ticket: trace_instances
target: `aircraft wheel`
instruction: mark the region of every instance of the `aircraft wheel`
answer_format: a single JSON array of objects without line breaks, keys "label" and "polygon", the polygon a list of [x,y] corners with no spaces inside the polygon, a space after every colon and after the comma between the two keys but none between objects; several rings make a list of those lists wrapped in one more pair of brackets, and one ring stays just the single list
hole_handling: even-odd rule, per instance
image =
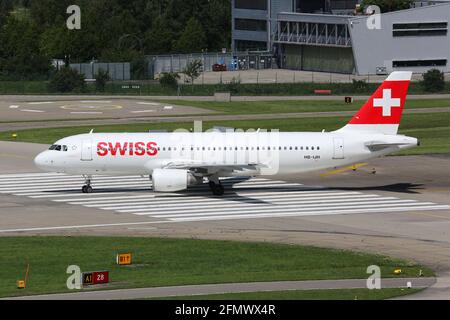
[{"label": "aircraft wheel", "polygon": [[222,196],[224,193],[224,188],[220,183],[218,186],[217,184],[214,190],[213,189],[213,194],[218,196]]},{"label": "aircraft wheel", "polygon": [[93,192],[93,188],[90,186],[85,185],[85,186],[82,187],[82,192],[85,193],[91,193]]}]

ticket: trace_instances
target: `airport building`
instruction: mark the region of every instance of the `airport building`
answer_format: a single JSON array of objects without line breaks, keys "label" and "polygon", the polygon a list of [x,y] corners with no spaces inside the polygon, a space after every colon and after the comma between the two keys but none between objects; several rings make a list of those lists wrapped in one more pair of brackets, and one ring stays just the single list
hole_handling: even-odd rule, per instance
[{"label": "airport building", "polygon": [[378,25],[374,16],[365,15],[355,10],[361,1],[353,0],[232,0],[232,52],[250,51],[268,52],[274,56],[278,67],[287,69],[360,74],[385,74],[397,70],[411,70],[417,73],[425,72],[431,68],[437,68],[445,72],[450,72],[449,58],[450,54],[450,39],[448,28],[450,17],[450,1],[420,1],[413,3],[412,8],[382,14]]}]

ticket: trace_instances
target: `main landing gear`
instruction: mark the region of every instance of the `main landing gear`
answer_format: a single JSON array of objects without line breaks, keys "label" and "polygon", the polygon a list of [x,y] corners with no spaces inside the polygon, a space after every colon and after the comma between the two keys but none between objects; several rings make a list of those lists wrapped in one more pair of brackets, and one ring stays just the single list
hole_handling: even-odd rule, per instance
[{"label": "main landing gear", "polygon": [[85,177],[85,184],[82,188],[82,192],[85,193],[91,193],[93,192],[93,188],[91,186],[91,177]]},{"label": "main landing gear", "polygon": [[218,196],[222,196],[224,193],[224,188],[223,186],[218,179],[212,179],[210,180],[209,181],[209,186],[213,194],[214,195]]}]

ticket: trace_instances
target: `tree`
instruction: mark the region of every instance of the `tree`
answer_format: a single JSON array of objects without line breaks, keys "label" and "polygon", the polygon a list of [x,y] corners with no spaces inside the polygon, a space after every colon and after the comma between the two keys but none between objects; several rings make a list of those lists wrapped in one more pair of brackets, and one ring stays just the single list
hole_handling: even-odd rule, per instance
[{"label": "tree", "polygon": [[430,92],[439,92],[444,90],[445,86],[445,80],[444,73],[437,69],[431,69],[426,72],[423,76],[423,81],[422,79],[421,84],[425,91]]},{"label": "tree", "polygon": [[189,20],[183,32],[180,37],[175,46],[175,51],[182,53],[200,52],[207,48],[205,33],[202,26],[198,21],[198,20],[193,17],[189,19]]},{"label": "tree", "polygon": [[81,91],[85,88],[84,76],[79,74],[77,71],[67,66],[61,69],[55,74],[51,80],[49,85],[51,90],[64,93],[69,92],[77,91]]},{"label": "tree", "polygon": [[199,60],[194,60],[189,63],[188,63],[183,71],[184,74],[189,77],[191,81],[189,81],[193,84],[195,79],[196,79],[200,76],[201,72],[201,69],[203,65],[201,61]]},{"label": "tree", "polygon": [[38,28],[33,22],[27,19],[18,19],[13,16],[9,16],[5,25],[0,30],[0,72],[11,80],[18,79],[31,79],[47,77],[51,69],[50,60],[40,52],[39,45]]},{"label": "tree", "polygon": [[405,9],[409,9],[414,1],[415,0],[363,0],[362,3],[362,7],[366,7],[370,5],[376,5],[381,8],[380,9],[382,13],[401,10]]}]

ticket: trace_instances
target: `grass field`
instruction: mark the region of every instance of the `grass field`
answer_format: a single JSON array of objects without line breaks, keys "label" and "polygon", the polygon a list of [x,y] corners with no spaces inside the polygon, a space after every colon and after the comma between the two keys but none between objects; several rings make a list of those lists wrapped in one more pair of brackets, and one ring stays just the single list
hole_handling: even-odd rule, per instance
[{"label": "grass field", "polygon": [[258,292],[246,293],[234,293],[211,295],[181,296],[179,297],[171,297],[152,299],[153,300],[238,300],[381,300],[416,293],[421,290],[414,289],[390,288],[388,289],[375,290],[363,289],[319,290],[303,290],[281,291]]},{"label": "grass field", "polygon": [[[341,111],[356,111],[366,102],[361,100],[356,100],[351,104],[345,103],[342,99],[328,101],[312,100],[274,101],[222,102],[200,101],[169,100],[164,101],[169,104],[182,105],[197,107],[207,109],[221,113],[228,114],[266,114],[289,113],[314,112]],[[432,108],[449,108],[450,112],[450,99],[417,99],[413,100],[408,100],[405,105],[405,109]]]},{"label": "grass field", "polygon": [[[419,138],[422,146],[405,151],[399,154],[435,154],[450,153],[450,112],[448,113],[438,113],[408,114],[404,115],[400,129],[400,133]],[[206,129],[216,126],[225,126],[246,129],[252,128],[277,129],[284,131],[320,131],[323,129],[329,131],[337,129],[348,123],[349,117],[317,117],[315,118],[291,118],[271,120],[226,121],[205,122],[203,128]],[[50,144],[61,138],[76,134],[87,133],[92,129],[92,126],[87,127],[76,127],[33,129],[14,132],[0,132],[0,140],[29,142]],[[156,124],[140,123],[128,124],[97,126],[95,128],[95,132],[148,132],[148,130],[167,130],[171,131],[180,128],[188,129],[193,127],[193,123],[160,123]],[[18,133],[18,138],[12,138],[12,133]]]},{"label": "grass field", "polygon": [[[109,289],[120,288],[162,286],[193,284],[287,280],[334,279],[367,278],[366,270],[369,265],[380,265],[382,277],[394,277],[393,272],[394,268],[402,268],[402,277],[417,276],[421,268],[426,276],[433,276],[432,271],[417,264],[381,256],[340,250],[334,250],[311,247],[263,243],[251,243],[182,239],[98,237],[0,237],[0,256],[2,260],[0,271],[0,296],[12,296],[28,294],[67,292],[66,283],[67,277],[66,270],[69,265],[77,265],[84,271],[109,270],[111,282]],[[134,265],[131,267],[115,265],[115,257],[117,252],[132,252]],[[16,281],[24,278],[27,263],[31,264],[27,288],[19,291],[16,287]]]}]

